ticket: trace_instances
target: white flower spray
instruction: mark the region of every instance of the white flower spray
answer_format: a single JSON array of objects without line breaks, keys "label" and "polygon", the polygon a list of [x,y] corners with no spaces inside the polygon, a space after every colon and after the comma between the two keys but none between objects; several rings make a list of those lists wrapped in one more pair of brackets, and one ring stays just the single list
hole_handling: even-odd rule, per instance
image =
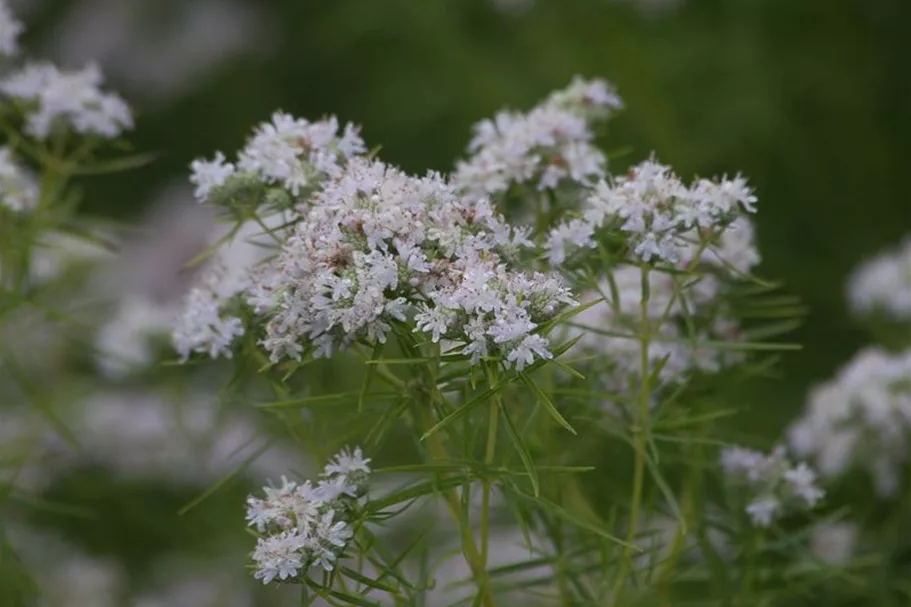
[{"label": "white flower spray", "polygon": [[504,192],[513,184],[531,183],[539,190],[554,190],[565,180],[588,185],[605,175],[606,157],[593,143],[594,135],[590,127],[591,123],[604,120],[623,107],[622,101],[609,83],[601,80],[583,80],[577,76],[567,89],[553,93],[549,98],[526,114],[501,110],[492,120],[484,120],[474,126],[474,136],[468,146],[471,157],[458,163],[452,183],[477,198]]},{"label": "white flower spray", "polygon": [[797,454],[814,460],[822,475],[834,479],[852,469],[862,469],[871,474],[878,494],[883,497],[894,497],[902,486],[908,460],[911,431],[911,349],[894,355],[875,346],[861,351],[839,371],[835,378],[817,387],[810,393],[805,413],[789,429],[788,436],[791,447]]},{"label": "white flower spray", "polygon": [[784,447],[778,446],[769,455],[742,447],[728,447],[721,453],[721,461],[726,480],[732,487],[746,492],[748,503],[745,510],[756,527],[767,527],[780,518],[790,513],[811,510],[824,496],[824,491],[818,487],[816,473],[806,463],[794,464],[787,458]]},{"label": "white flower spray", "polygon": [[582,217],[565,222],[551,232],[546,244],[551,264],[561,264],[575,249],[596,247],[595,233],[598,229],[616,227],[625,235],[633,257],[646,262],[655,260],[676,264],[685,259],[687,252],[700,244],[706,231],[715,229],[733,221],[742,212],[755,213],[755,197],[742,177],[714,181],[701,179],[687,187],[668,167],[653,160],[648,160],[630,169],[628,175],[617,177],[611,182],[601,180],[589,198]]},{"label": "white flower spray", "polygon": [[320,568],[326,571],[332,571],[354,534],[352,524],[366,501],[370,458],[364,458],[359,447],[352,451],[345,449],[324,467],[321,480],[314,486],[310,481],[299,483],[283,478],[281,487],[264,487],[265,498],[248,497],[246,519],[261,535],[251,556],[255,567],[254,577],[267,584],[273,581],[296,581],[311,568]]}]

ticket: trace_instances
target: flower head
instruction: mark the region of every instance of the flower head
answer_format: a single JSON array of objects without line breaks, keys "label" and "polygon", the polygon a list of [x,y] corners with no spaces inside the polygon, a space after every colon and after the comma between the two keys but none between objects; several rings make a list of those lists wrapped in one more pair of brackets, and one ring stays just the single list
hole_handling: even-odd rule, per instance
[{"label": "flower head", "polygon": [[47,139],[56,127],[63,126],[83,135],[93,135],[104,138],[115,138],[124,131],[133,127],[133,119],[129,107],[119,96],[101,91],[103,79],[98,67],[92,63],[80,71],[62,71],[50,63],[32,63],[0,80],[0,92],[25,104],[27,116],[26,131],[39,140]]}]

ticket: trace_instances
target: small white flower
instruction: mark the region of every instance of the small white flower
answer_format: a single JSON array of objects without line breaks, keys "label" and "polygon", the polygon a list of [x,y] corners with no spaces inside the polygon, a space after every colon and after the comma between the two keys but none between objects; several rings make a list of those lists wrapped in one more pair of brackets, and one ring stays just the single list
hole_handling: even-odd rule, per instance
[{"label": "small white flower", "polygon": [[0,0],[0,56],[8,56],[16,54],[18,50],[18,37],[23,32],[24,28],[23,24],[17,20],[7,5],[5,0]]},{"label": "small white flower", "polygon": [[207,161],[199,159],[195,160],[191,163],[192,174],[189,181],[196,186],[195,195],[198,201],[203,202],[207,199],[209,193],[212,189],[223,185],[229,177],[235,173],[235,168],[233,164],[225,162],[225,157],[221,152],[217,152],[215,157],[212,161]]},{"label": "small white flower", "polygon": [[258,566],[253,578],[262,580],[265,585],[275,579],[284,580],[295,577],[303,566],[301,550],[306,544],[306,538],[292,530],[275,535],[260,538],[252,555],[252,560]]},{"label": "small white flower", "polygon": [[753,450],[735,446],[723,450],[721,460],[727,482],[753,499],[745,509],[755,526],[766,527],[779,517],[793,511],[804,511],[812,509],[825,494],[816,484],[816,474],[807,464],[801,463],[795,466],[787,457],[783,446],[778,446],[768,455]]},{"label": "small white flower", "polygon": [[847,286],[848,298],[852,312],[859,316],[868,315],[875,311],[882,311],[898,321],[911,319],[911,236],[906,236],[899,246],[882,252],[864,263],[852,273]]},{"label": "small white flower", "polygon": [[[754,213],[756,198],[746,185],[745,179],[739,176],[732,180],[722,179],[718,181],[700,180],[688,188],[668,167],[653,160],[648,160],[630,169],[629,175],[616,177],[612,182],[601,180],[589,197],[583,213],[586,226],[580,225],[578,218],[553,228],[548,241],[551,263],[560,264],[568,254],[567,245],[594,247],[593,236],[597,230],[619,226],[626,237],[633,256],[647,262],[655,260],[676,263],[692,255],[698,248],[701,236],[698,229],[713,229],[723,233],[741,212]],[[743,250],[736,266],[755,265],[758,261],[758,255],[750,256],[752,231],[741,233],[737,244]],[[720,252],[718,248],[709,246],[706,253],[716,253],[718,265],[722,265],[731,252]],[[703,260],[712,263],[712,257],[704,253]]]},{"label": "small white flower", "polygon": [[15,212],[24,212],[32,209],[38,204],[39,191],[36,181],[28,171],[16,162],[12,149],[3,145],[0,149],[0,207],[5,207]]},{"label": "small white flower", "polygon": [[547,348],[548,343],[546,339],[539,335],[527,335],[517,346],[508,353],[507,357],[507,361],[515,364],[516,370],[521,372],[526,366],[532,364],[536,358],[545,359],[551,359],[552,355]]},{"label": "small white flower", "polygon": [[370,458],[364,458],[361,448],[357,447],[352,451],[346,448],[341,451],[325,466],[323,474],[327,476],[337,475],[348,476],[356,472],[361,472],[367,474],[371,471],[369,466]]},{"label": "small white flower", "polygon": [[824,491],[815,486],[816,480],[816,473],[804,463],[800,463],[798,466],[789,470],[784,473],[784,477],[794,492],[806,502],[809,507],[813,507],[824,495]]},{"label": "small white flower", "polygon": [[755,525],[759,527],[768,527],[777,517],[781,510],[782,506],[779,500],[773,497],[756,500],[747,506],[746,511]]},{"label": "small white flower", "polygon": [[90,134],[106,138],[115,138],[124,131],[133,127],[133,120],[129,107],[119,96],[101,91],[102,76],[98,66],[91,64],[79,71],[61,71],[51,63],[34,63],[0,80],[0,92],[28,104],[26,131],[41,141],[48,138],[56,124],[65,124],[80,134]]}]

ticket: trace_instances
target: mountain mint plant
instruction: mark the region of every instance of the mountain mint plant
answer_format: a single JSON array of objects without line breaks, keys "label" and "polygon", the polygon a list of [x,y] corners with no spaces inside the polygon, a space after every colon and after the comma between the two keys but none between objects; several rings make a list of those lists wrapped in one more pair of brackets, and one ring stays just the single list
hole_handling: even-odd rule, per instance
[{"label": "mountain mint plant", "polygon": [[[577,77],[526,112],[505,109],[475,125],[465,150],[448,170],[411,174],[386,161],[355,125],[276,112],[255,128],[237,153],[214,152],[191,163],[186,196],[222,223],[217,239],[188,232],[193,244],[170,255],[181,286],[165,297],[108,296],[95,287],[123,246],[117,236],[79,212],[79,177],[141,165],[145,155],[120,157],[135,118],[125,100],[105,88],[97,65],[71,70],[20,58],[21,23],[0,0],[0,127],[0,371],[0,512],[9,500],[64,510],[49,491],[59,479],[101,466],[121,482],[157,482],[200,491],[180,512],[226,504],[232,525],[213,524],[218,554],[247,559],[250,576],[237,576],[241,563],[213,558],[197,577],[181,568],[216,551],[148,555],[124,568],[68,546],[44,572],[51,585],[89,588],[79,604],[206,606],[231,596],[233,605],[484,606],[795,605],[794,596],[833,596],[875,564],[891,572],[881,582],[883,596],[908,596],[900,532],[907,521],[911,373],[907,344],[870,346],[809,395],[807,406],[767,451],[738,446],[760,442],[735,431],[731,419],[743,406],[729,388],[744,381],[771,381],[780,352],[798,347],[782,341],[806,310],[779,285],[760,277],[759,196],[744,176],[687,179],[649,153],[620,154],[605,130],[625,107],[613,84]],[[901,247],[866,264],[849,280],[849,305],[862,320],[908,321],[908,240]],[[73,375],[66,404],[49,407],[43,378]],[[44,537],[17,515],[11,534],[0,524],[0,567],[7,562],[7,536]],[[867,529],[882,512],[896,533],[881,538]],[[851,483],[863,487],[873,506],[850,501]],[[56,323],[71,324],[84,341],[70,343]],[[71,352],[89,350],[93,367],[80,358],[65,372]],[[4,450],[26,442],[35,450],[11,456]],[[175,583],[163,589],[144,586],[160,576]],[[239,496],[265,484],[246,500],[246,530]]]}]

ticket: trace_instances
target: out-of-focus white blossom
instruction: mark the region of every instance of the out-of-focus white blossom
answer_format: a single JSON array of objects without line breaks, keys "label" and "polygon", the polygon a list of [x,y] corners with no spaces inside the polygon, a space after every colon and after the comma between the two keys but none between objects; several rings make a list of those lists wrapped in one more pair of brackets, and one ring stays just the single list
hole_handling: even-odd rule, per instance
[{"label": "out-of-focus white blossom", "polygon": [[838,372],[834,379],[811,390],[804,415],[791,426],[788,434],[790,445],[797,454],[812,459],[824,477],[836,477],[853,468],[860,468],[871,474],[878,494],[885,497],[894,496],[902,484],[909,457],[909,436],[911,432],[911,349],[895,355],[875,347],[863,350]]},{"label": "out-of-focus white blossom", "polygon": [[744,212],[755,212],[756,199],[743,177],[713,181],[702,178],[688,187],[667,166],[648,160],[630,169],[628,175],[618,177],[609,182],[602,179],[588,199],[582,218],[557,227],[551,232],[547,244],[551,263],[560,265],[575,248],[596,246],[595,234],[601,228],[614,227],[625,235],[632,257],[647,262],[654,260],[677,264],[685,261],[687,253],[712,244],[703,242],[705,235],[714,233],[725,227]]},{"label": "out-of-focus white blossom", "polygon": [[32,175],[14,159],[13,151],[9,147],[3,146],[0,150],[0,207],[4,207],[15,212],[21,212],[30,210],[37,204],[39,193],[38,187]]},{"label": "out-of-focus white blossom", "polygon": [[123,389],[92,394],[71,405],[63,421],[79,439],[83,452],[72,451],[54,434],[51,444],[56,452],[69,455],[56,463],[60,466],[76,465],[87,460],[105,467],[120,477],[160,477],[173,479],[178,482],[202,485],[209,484],[240,467],[246,459],[251,458],[246,474],[256,476],[299,468],[302,462],[299,454],[280,442],[253,459],[262,444],[263,430],[251,418],[221,411],[213,398],[200,393],[198,388],[177,396],[144,391]]},{"label": "out-of-focus white blossom", "polygon": [[47,139],[56,126],[63,125],[81,134],[115,139],[123,131],[133,128],[133,120],[130,108],[117,94],[103,92],[100,88],[103,81],[101,73],[96,65],[90,64],[80,71],[62,71],[50,63],[42,62],[29,64],[22,69],[0,80],[0,92],[23,103],[26,108],[27,119],[26,132],[40,140]]},{"label": "out-of-focus white blossom", "polygon": [[0,57],[14,55],[18,50],[18,38],[24,29],[23,25],[15,16],[9,8],[5,0],[0,0]]},{"label": "out-of-focus white blossom", "polygon": [[315,485],[308,481],[298,483],[283,477],[281,487],[264,487],[265,498],[248,497],[246,519],[249,525],[266,534],[260,537],[251,556],[256,566],[254,577],[266,584],[276,579],[282,581],[296,579],[312,566],[331,572],[354,534],[346,520],[366,497],[370,460],[364,458],[359,447],[352,452],[346,449],[336,456],[324,469],[321,480]]},{"label": "out-of-focus white blossom", "polygon": [[214,158],[209,161],[201,159],[194,160],[191,164],[192,174],[190,180],[196,187],[195,194],[197,200],[202,201],[206,200],[211,190],[224,185],[228,178],[236,172],[234,164],[226,162],[223,152],[217,152]]},{"label": "out-of-focus white blossom", "polygon": [[854,555],[858,541],[859,529],[855,524],[848,522],[835,522],[820,524],[813,532],[811,539],[811,549],[814,556],[824,563],[836,566],[843,566],[848,564]]},{"label": "out-of-focus white blossom", "polygon": [[565,180],[587,185],[604,176],[606,157],[592,143],[593,136],[589,122],[602,120],[622,107],[622,102],[608,83],[600,80],[587,81],[576,77],[567,89],[553,93],[549,98],[526,114],[501,110],[492,120],[485,120],[474,125],[474,135],[468,147],[471,158],[458,163],[452,183],[477,198],[505,191],[514,183],[533,183],[540,190],[554,190]]},{"label": "out-of-focus white blossom", "polygon": [[104,324],[97,334],[95,343],[97,351],[96,361],[103,374],[112,379],[117,379],[126,375],[133,369],[144,367],[150,363],[153,354],[151,338],[157,335],[167,336],[173,326],[175,311],[172,307],[153,302],[146,297],[126,297],[119,305],[111,320]]},{"label": "out-of-focus white blossom", "polygon": [[323,358],[359,339],[383,343],[393,321],[404,321],[412,313],[418,331],[426,332],[434,342],[445,339],[457,342],[472,361],[499,354],[520,370],[535,359],[550,357],[546,338],[533,333],[540,323],[553,317],[562,307],[574,304],[569,292],[556,275],[524,274],[511,269],[508,260],[518,249],[530,245],[523,230],[512,228],[483,200],[471,203],[435,173],[419,180],[384,164],[357,158],[350,161],[343,176],[329,182],[299,211],[301,216],[277,260],[259,277],[249,299],[258,314],[268,317],[264,345],[274,361],[286,356],[298,359],[305,349]]},{"label": "out-of-focus white blossom", "polygon": [[857,268],[849,279],[847,293],[852,312],[858,315],[867,315],[876,311],[882,311],[896,320],[903,321],[911,320],[911,236],[907,236],[899,246],[880,253]]},{"label": "out-of-focus white blossom", "polygon": [[776,520],[791,512],[811,510],[824,496],[824,491],[818,486],[815,472],[804,463],[795,465],[787,458],[784,447],[779,446],[767,455],[757,451],[738,446],[726,448],[721,455],[721,462],[726,480],[732,487],[746,492],[747,504],[745,510],[756,527],[768,527]]}]

